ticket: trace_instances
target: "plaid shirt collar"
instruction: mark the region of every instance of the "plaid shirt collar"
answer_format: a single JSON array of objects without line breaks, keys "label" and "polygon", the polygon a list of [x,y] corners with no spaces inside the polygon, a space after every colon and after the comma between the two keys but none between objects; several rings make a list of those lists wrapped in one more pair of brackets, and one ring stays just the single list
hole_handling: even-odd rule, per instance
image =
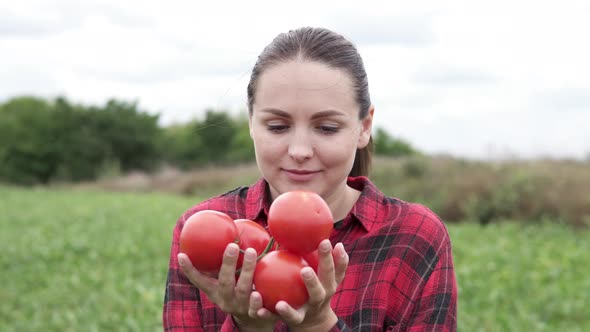
[{"label": "plaid shirt collar", "polygon": [[[366,204],[367,201],[382,202],[385,197],[383,193],[366,177],[362,176],[357,177],[348,177],[347,182],[351,187],[361,191],[359,198],[344,221],[345,223],[352,222],[358,222],[368,233],[378,222],[379,213],[378,209],[368,208],[375,204]],[[266,223],[271,200],[267,181],[262,178],[248,189],[246,200],[246,218],[253,220],[262,220]]]}]

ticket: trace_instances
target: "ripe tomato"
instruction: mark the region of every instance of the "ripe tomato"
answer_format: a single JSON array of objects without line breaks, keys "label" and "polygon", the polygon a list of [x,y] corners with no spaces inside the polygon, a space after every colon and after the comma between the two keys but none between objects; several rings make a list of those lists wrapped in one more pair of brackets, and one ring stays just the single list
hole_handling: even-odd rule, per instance
[{"label": "ripe tomato", "polygon": [[308,301],[309,295],[303,280],[300,274],[300,270],[308,265],[302,257],[285,250],[271,251],[258,261],[254,274],[254,288],[261,294],[264,307],[274,313],[276,313],[275,307],[277,302],[281,300],[285,301],[295,309],[299,308]]},{"label": "ripe tomato", "polygon": [[320,242],[324,239],[328,239],[333,227],[333,219],[331,211],[325,201],[317,194],[311,191],[299,190],[286,192],[278,196],[272,203],[269,210],[268,221],[269,229],[271,234],[281,247],[299,255],[303,255],[317,249]]},{"label": "ripe tomato", "polygon": [[[241,250],[246,250],[247,248],[251,248],[255,249],[258,255],[261,255],[269,243],[271,239],[270,235],[263,226],[251,220],[245,219],[238,219],[234,221],[238,229],[239,239],[239,245]],[[236,268],[237,269],[241,268],[243,261],[244,254],[240,252]]]},{"label": "ripe tomato", "polygon": [[202,210],[192,215],[185,223],[180,235],[180,252],[187,254],[195,268],[201,272],[218,272],[221,266],[224,252],[229,243],[239,243],[238,230],[232,218],[221,212],[210,210]]},{"label": "ripe tomato", "polygon": [[309,265],[313,269],[316,274],[318,273],[319,259],[319,250],[315,250],[306,254],[302,256]]}]

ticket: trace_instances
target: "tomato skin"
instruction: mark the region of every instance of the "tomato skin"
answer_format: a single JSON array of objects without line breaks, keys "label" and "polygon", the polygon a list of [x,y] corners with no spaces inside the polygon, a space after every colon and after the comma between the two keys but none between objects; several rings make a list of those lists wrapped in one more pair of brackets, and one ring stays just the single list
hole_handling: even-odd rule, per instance
[{"label": "tomato skin", "polygon": [[[257,255],[261,255],[271,240],[271,236],[263,226],[249,219],[236,219],[234,221],[237,227],[239,236],[239,245],[240,249],[245,251],[246,249],[251,248],[256,250]],[[241,268],[243,262],[244,254],[240,252],[236,268],[237,269]]]},{"label": "tomato skin", "polygon": [[315,249],[317,250],[307,253],[302,256],[309,265],[313,269],[316,274],[318,273],[319,259],[319,250]]},{"label": "tomato skin", "polygon": [[306,303],[309,298],[309,294],[302,278],[300,272],[303,267],[309,266],[302,257],[285,250],[276,250],[268,253],[258,261],[254,274],[254,288],[261,294],[264,307],[273,313],[277,313],[275,309],[277,303],[282,300],[287,302],[293,308],[297,309]]},{"label": "tomato skin", "polygon": [[279,244],[282,249],[286,249],[294,253],[301,255],[311,252],[317,249],[321,240],[328,239],[333,227],[333,217],[330,208],[321,196],[311,191],[301,190],[294,190],[279,195],[272,203],[269,210],[268,221],[269,229],[271,234]]},{"label": "tomato skin", "polygon": [[180,252],[187,254],[195,268],[201,272],[218,272],[221,266],[224,252],[228,244],[238,242],[238,230],[232,218],[222,212],[211,210],[203,210],[194,214],[187,219],[181,231],[179,242],[180,242]]}]

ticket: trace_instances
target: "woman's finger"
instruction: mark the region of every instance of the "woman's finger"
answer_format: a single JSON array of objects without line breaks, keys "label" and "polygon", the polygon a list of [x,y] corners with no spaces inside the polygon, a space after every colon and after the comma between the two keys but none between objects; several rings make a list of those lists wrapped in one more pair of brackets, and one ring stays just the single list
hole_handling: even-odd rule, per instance
[{"label": "woman's finger", "polygon": [[308,303],[312,306],[317,306],[324,302],[326,295],[326,291],[318,278],[311,267],[306,267],[301,270],[301,276],[306,286],[309,297]]},{"label": "woman's finger", "polygon": [[255,318],[269,320],[274,320],[276,321],[279,317],[267,309],[263,307],[263,302],[261,294],[257,291],[253,291],[250,296],[250,306],[248,314],[250,317]]},{"label": "woman's finger", "polygon": [[307,305],[304,305],[301,309],[297,310],[291,307],[286,301],[280,301],[276,304],[275,309],[280,316],[281,319],[290,326],[297,325],[301,324],[305,317],[306,309]]},{"label": "woman's finger", "polygon": [[239,246],[234,243],[230,243],[226,248],[223,259],[221,268],[220,268],[218,280],[219,282],[219,292],[221,297],[226,301],[234,301],[235,274],[237,259],[238,261],[239,250]]},{"label": "woman's finger", "polygon": [[278,319],[277,315],[273,314],[272,312],[265,308],[262,308],[257,311],[257,317],[261,319],[270,320],[276,320]]},{"label": "woman's finger", "polygon": [[249,304],[249,308],[248,315],[252,318],[259,318],[258,316],[258,312],[263,306],[262,298],[259,292],[253,291],[250,295]]},{"label": "woman's finger", "polygon": [[237,303],[248,303],[252,289],[252,284],[257,255],[255,250],[252,248],[248,248],[245,252],[243,262],[241,269],[240,275],[235,287],[235,295]]},{"label": "woman's finger", "polygon": [[333,253],[335,269],[335,274],[336,284],[340,284],[344,278],[348,265],[349,261],[349,257],[344,248],[343,243],[337,243],[334,248]]},{"label": "woman's finger", "polygon": [[319,257],[318,276],[320,281],[325,288],[330,289],[334,288],[335,279],[334,275],[335,271],[334,260],[332,253],[332,248],[331,244],[329,240],[323,240],[320,244],[318,249],[319,251]]},{"label": "woman's finger", "polygon": [[217,286],[217,280],[206,275],[195,269],[187,255],[183,253],[178,253],[177,257],[180,267],[184,274],[194,286],[200,289],[208,295],[212,294]]}]

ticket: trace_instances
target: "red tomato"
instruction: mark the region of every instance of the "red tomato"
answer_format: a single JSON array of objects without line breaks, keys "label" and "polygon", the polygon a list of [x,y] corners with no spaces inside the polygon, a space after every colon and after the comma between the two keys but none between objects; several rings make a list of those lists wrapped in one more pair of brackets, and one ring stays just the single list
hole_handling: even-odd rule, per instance
[{"label": "red tomato", "polygon": [[[238,229],[239,239],[239,245],[241,250],[246,250],[247,248],[251,248],[255,249],[258,255],[261,255],[269,243],[271,239],[270,235],[263,226],[251,220],[245,219],[238,219],[234,221]],[[243,261],[244,254],[240,253],[237,264],[236,269],[241,268]]]},{"label": "red tomato", "polygon": [[316,250],[309,253],[305,254],[302,256],[309,265],[315,272],[317,275],[319,263],[319,250],[316,249]]},{"label": "red tomato", "polygon": [[221,266],[224,252],[229,243],[239,243],[238,230],[232,218],[221,212],[210,210],[202,210],[192,215],[185,223],[180,235],[180,252],[187,254],[195,268],[201,272],[218,272]]},{"label": "red tomato", "polygon": [[264,307],[274,313],[276,313],[275,307],[277,302],[281,300],[285,301],[294,308],[297,309],[307,302],[309,297],[306,287],[300,274],[300,270],[308,265],[302,257],[285,250],[279,250],[270,252],[260,259],[257,264],[254,274],[254,288],[261,294]]},{"label": "red tomato", "polygon": [[269,209],[268,222],[270,232],[282,249],[286,249],[296,254],[303,255],[317,249],[321,241],[328,238],[333,228],[333,219],[331,211],[325,201],[317,194],[310,191],[296,190],[281,194],[273,201]]}]

